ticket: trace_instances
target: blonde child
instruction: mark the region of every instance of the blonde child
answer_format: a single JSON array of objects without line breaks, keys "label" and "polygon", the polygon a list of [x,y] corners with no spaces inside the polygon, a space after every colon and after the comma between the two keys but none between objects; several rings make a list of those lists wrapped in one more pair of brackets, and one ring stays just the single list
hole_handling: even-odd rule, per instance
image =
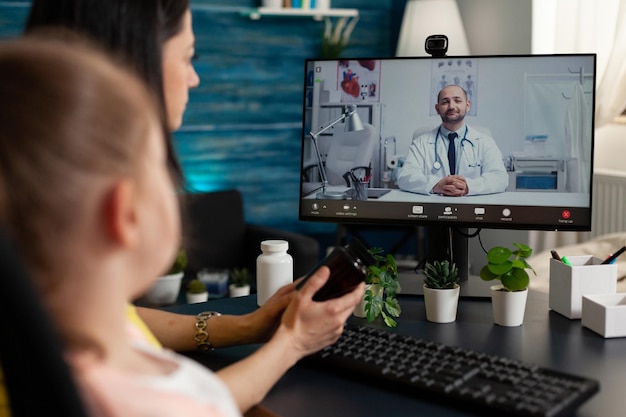
[{"label": "blonde child", "polygon": [[67,356],[91,415],[112,417],[201,415],[239,416],[241,405],[260,401],[277,379],[299,359],[337,340],[342,326],[362,294],[363,288],[327,303],[314,303],[311,296],[324,284],[330,272],[324,267],[299,291],[284,291],[290,301],[272,338],[256,354],[236,364],[240,367],[263,369],[234,397],[220,378],[197,363],[168,350],[158,349],[147,343],[131,342],[126,311],[129,302],[141,295],[170,264],[180,243],[179,210],[169,167],[158,106],[152,94],[135,77],[87,47],[40,40],[0,42],[0,98],[9,103],[0,114],[0,185],[5,197],[0,208],[0,220],[21,251],[33,280],[66,345]]}]

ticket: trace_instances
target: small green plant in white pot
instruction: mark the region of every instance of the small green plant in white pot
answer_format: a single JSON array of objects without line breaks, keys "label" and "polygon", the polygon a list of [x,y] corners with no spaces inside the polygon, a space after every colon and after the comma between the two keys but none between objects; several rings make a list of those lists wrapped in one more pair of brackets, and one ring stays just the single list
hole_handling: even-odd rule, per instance
[{"label": "small green plant in white pot", "polygon": [[369,323],[381,317],[388,327],[395,327],[397,323],[394,318],[400,317],[401,312],[401,308],[395,294],[400,290],[398,275],[397,266],[394,256],[390,254],[383,255],[383,250],[380,248],[372,248],[368,250],[374,257],[377,263],[367,268],[366,285],[366,289],[363,302],[355,308],[354,314],[359,317],[366,317]]},{"label": "small green plant in white pot", "polygon": [[204,283],[197,278],[190,280],[187,286],[187,290],[186,294],[187,302],[190,304],[204,302],[208,301],[208,292],[206,287]]},{"label": "small green plant in white pot", "polygon": [[426,312],[426,317],[428,321],[439,323],[448,323],[456,320],[458,301],[460,292],[458,267],[453,263],[452,264],[447,260],[435,261],[431,263],[427,263],[424,271],[425,277],[423,289]]},{"label": "small green plant in white pot", "polygon": [[530,269],[536,276],[534,269],[525,260],[532,255],[532,249],[526,245],[514,242],[515,250],[499,246],[491,248],[487,253],[488,263],[480,270],[480,276],[484,281],[499,280],[501,284],[492,286],[491,291],[495,324],[505,326],[518,326],[522,324],[527,297],[530,278],[526,270]]},{"label": "small green plant in white pot", "polygon": [[230,276],[229,293],[231,297],[237,297],[246,296],[250,294],[250,272],[248,268],[243,267],[241,268],[233,268],[230,272]]}]

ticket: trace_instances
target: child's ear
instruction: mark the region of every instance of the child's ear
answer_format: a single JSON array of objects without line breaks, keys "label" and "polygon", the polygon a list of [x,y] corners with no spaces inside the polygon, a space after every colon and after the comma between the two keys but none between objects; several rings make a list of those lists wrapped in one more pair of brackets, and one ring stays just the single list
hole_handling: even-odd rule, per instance
[{"label": "child's ear", "polygon": [[138,239],[138,220],[136,202],[136,188],[133,182],[128,179],[123,179],[113,184],[105,198],[104,205],[104,223],[105,231],[110,239],[126,247],[131,247],[135,245]]}]

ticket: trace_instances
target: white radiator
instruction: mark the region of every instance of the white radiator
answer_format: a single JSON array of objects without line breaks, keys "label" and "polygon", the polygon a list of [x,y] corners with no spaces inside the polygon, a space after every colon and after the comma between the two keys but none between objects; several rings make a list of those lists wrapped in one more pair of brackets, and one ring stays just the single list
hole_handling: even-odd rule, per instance
[{"label": "white radiator", "polygon": [[593,181],[592,229],[591,234],[593,238],[604,234],[626,231],[626,172],[613,170],[595,169]]}]

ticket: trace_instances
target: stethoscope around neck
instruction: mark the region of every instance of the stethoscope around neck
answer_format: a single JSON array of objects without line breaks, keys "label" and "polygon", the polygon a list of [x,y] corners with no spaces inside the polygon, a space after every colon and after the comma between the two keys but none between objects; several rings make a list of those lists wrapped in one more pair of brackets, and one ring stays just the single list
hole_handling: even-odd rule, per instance
[{"label": "stethoscope around neck", "polygon": [[[464,135],[460,142],[461,152],[463,152],[464,148],[464,141],[470,144],[472,148],[473,162],[468,164],[469,167],[476,167],[480,166],[480,165],[476,156],[476,152],[475,147],[472,141],[467,138],[468,128],[466,124]],[[435,160],[432,167],[436,170],[440,170],[442,166],[438,155],[437,148],[437,142],[439,138],[442,134],[441,131],[441,127],[439,127],[438,132],[435,139],[434,150],[435,156]]]}]

